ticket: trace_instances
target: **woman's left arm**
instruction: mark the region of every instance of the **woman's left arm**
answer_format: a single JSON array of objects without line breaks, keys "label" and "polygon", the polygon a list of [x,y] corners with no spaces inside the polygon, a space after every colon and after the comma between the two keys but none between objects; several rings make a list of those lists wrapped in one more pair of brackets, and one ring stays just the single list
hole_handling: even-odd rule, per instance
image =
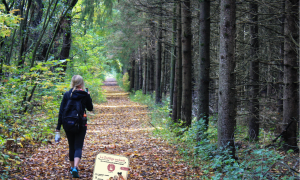
[{"label": "woman's left arm", "polygon": [[92,100],[90,96],[90,94],[88,94],[86,100],[86,108],[88,111],[92,111],[93,109],[93,105]]}]

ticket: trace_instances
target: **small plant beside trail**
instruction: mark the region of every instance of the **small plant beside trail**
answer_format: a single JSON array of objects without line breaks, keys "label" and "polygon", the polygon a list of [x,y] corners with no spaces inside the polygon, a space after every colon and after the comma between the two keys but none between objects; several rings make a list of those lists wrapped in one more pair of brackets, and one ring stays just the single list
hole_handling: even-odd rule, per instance
[{"label": "small plant beside trail", "polygon": [[130,85],[129,76],[127,72],[123,75],[121,74],[120,73],[116,75],[116,79],[119,86],[126,91],[129,91],[130,87]]},{"label": "small plant beside trail", "polygon": [[[202,179],[256,179],[295,179],[299,178],[299,159],[298,155],[292,152],[283,152],[277,147],[266,147],[270,144],[273,137],[262,129],[259,142],[252,142],[246,139],[245,135],[247,129],[243,127],[239,126],[236,129],[236,135],[235,144],[238,152],[236,152],[238,159],[233,159],[229,154],[228,150],[222,149],[218,149],[217,144],[217,121],[215,116],[211,116],[209,121],[210,123],[207,131],[204,131],[205,125],[203,120],[196,121],[194,117],[192,125],[188,130],[185,128],[181,128],[180,123],[173,123],[169,116],[168,101],[164,101],[161,105],[155,105],[155,99],[150,95],[144,95],[141,91],[137,91],[131,95],[131,100],[147,105],[151,112],[151,124],[155,126],[154,135],[161,137],[176,146],[186,163],[190,164],[194,169],[198,169]],[[200,140],[197,143],[197,132],[204,132],[198,136]],[[192,179],[196,177],[189,177]]]}]

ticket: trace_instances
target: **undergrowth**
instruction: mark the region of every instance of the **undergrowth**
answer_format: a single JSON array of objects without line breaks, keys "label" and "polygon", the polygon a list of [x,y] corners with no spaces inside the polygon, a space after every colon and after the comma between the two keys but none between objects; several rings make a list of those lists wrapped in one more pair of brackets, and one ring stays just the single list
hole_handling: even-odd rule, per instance
[{"label": "undergrowth", "polygon": [[130,90],[130,85],[129,76],[127,72],[123,75],[120,73],[119,72],[116,76],[116,80],[118,84],[123,90],[128,91]]},{"label": "undergrowth", "polygon": [[[253,142],[246,140],[247,128],[241,126],[237,126],[235,134],[236,150],[236,154],[238,160],[232,158],[229,154],[228,150],[218,148],[217,143],[218,139],[217,124],[217,117],[212,115],[209,119],[209,126],[207,131],[204,131],[204,121],[193,119],[191,127],[187,130],[180,127],[180,123],[173,123],[169,115],[169,102],[165,100],[161,105],[156,105],[154,97],[148,94],[146,95],[139,90],[130,96],[131,100],[148,106],[151,113],[151,124],[156,127],[153,134],[162,138],[173,144],[181,154],[185,162],[193,168],[199,168],[201,171],[201,179],[225,179],[229,180],[234,179],[299,179],[299,156],[291,152],[285,153],[280,151],[275,147],[266,147],[266,143],[271,142],[271,136],[261,129],[260,142]],[[196,142],[197,134],[200,132],[204,132],[199,135],[201,141]],[[195,179],[195,177],[190,177],[190,179]]]},{"label": "undergrowth", "polygon": [[[44,144],[52,143],[54,132],[57,122],[59,107],[64,93],[70,89],[70,85],[71,77],[76,74],[83,75],[86,85],[89,89],[94,103],[104,101],[105,98],[99,87],[102,83],[102,78],[97,79],[90,73],[86,73],[87,69],[78,68],[65,74],[60,67],[53,69],[53,67],[57,67],[60,62],[56,60],[43,63],[39,63],[34,67],[29,69],[21,70],[17,67],[13,65],[9,66],[3,64],[3,69],[5,76],[0,76],[0,158],[0,179],[7,179],[9,176],[9,172],[17,171],[22,163],[22,159],[26,158],[34,149],[39,147]],[[24,150],[27,152],[25,156]]]}]

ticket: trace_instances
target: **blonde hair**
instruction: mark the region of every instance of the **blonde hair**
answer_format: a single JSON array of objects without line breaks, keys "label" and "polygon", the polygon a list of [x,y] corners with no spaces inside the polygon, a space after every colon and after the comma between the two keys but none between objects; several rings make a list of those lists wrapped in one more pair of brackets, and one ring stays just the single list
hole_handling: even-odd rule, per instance
[{"label": "blonde hair", "polygon": [[71,95],[72,96],[73,91],[76,91],[74,90],[79,89],[79,86],[81,86],[80,88],[83,90],[85,90],[85,87],[84,82],[82,76],[78,75],[74,75],[72,78],[71,83],[71,88],[73,88]]}]

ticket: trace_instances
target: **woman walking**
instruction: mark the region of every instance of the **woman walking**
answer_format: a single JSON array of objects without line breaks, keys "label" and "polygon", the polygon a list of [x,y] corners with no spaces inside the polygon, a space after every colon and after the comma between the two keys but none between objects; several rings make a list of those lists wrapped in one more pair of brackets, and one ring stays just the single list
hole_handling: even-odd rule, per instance
[{"label": "woman walking", "polygon": [[[62,124],[63,124],[63,118],[65,109],[69,100],[73,100],[80,101],[81,103],[81,110],[84,111],[86,108],[88,111],[92,111],[93,109],[92,99],[91,98],[89,92],[84,91],[85,89],[83,78],[79,75],[76,75],[72,77],[71,84],[71,89],[64,94],[63,99],[60,106],[58,122],[56,130],[57,131],[59,132]],[[74,132],[68,131],[68,130],[64,125],[64,130],[65,130],[68,141],[69,147],[69,158],[71,167],[70,171],[74,179],[75,178],[79,178],[78,171],[78,167],[82,154],[82,150],[86,133],[87,127],[87,123],[88,122],[84,121],[80,124],[78,132]],[[85,113],[83,112],[79,113],[83,115]]]}]

